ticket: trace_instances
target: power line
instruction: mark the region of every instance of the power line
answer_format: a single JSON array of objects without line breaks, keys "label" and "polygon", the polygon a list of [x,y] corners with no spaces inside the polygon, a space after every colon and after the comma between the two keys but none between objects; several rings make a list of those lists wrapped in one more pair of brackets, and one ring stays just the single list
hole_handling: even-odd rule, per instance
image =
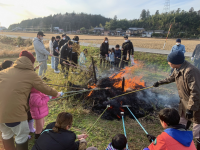
[{"label": "power line", "polygon": [[170,11],[170,0],[165,0],[164,6],[163,13],[169,13]]}]

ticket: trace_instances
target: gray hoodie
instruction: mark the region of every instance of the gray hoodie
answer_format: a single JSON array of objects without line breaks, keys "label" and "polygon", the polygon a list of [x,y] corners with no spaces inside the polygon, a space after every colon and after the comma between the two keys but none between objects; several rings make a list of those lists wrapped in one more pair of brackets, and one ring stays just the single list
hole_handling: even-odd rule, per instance
[{"label": "gray hoodie", "polygon": [[50,54],[46,49],[43,43],[39,38],[35,37],[33,40],[33,43],[36,54],[36,58],[38,62],[44,61],[48,59],[48,55],[50,55]]}]

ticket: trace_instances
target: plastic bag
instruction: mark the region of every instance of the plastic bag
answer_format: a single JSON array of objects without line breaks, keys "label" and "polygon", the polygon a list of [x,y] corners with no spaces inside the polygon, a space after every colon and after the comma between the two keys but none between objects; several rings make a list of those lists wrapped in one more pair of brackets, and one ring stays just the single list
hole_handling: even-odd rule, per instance
[{"label": "plastic bag", "polygon": [[132,65],[136,64],[134,63],[134,59],[133,56],[130,56],[131,61],[131,65]]}]

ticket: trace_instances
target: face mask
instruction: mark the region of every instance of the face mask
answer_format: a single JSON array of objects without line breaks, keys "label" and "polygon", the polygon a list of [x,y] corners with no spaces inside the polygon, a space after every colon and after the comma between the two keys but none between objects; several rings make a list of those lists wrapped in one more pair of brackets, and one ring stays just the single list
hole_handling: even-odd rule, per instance
[{"label": "face mask", "polygon": [[176,43],[177,46],[181,45],[179,44],[181,43]]},{"label": "face mask", "polygon": [[124,40],[126,42],[129,40]]},{"label": "face mask", "polygon": [[40,37],[40,40],[43,40],[43,37]]},{"label": "face mask", "polygon": [[63,38],[64,41],[66,38]]},{"label": "face mask", "polygon": [[105,41],[105,43],[108,43],[108,41]]}]

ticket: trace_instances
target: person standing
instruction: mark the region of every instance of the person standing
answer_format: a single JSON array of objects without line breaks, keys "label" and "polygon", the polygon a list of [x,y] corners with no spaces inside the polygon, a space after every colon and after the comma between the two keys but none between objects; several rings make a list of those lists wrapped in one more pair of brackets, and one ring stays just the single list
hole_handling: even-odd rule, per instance
[{"label": "person standing", "polygon": [[181,39],[177,39],[176,41],[176,45],[173,46],[170,53],[177,51],[180,51],[184,53],[187,52],[185,50],[185,46],[181,44]]},{"label": "person standing", "polygon": [[117,43],[115,51],[115,67],[117,67],[118,69],[120,61],[121,57],[121,50],[119,49],[120,47]]},{"label": "person standing", "polygon": [[[67,74],[68,76],[69,66],[69,62],[67,60],[71,61],[72,59],[72,47],[73,43],[72,41],[68,41],[61,49],[60,56],[60,62],[63,74],[64,73],[65,73],[64,77],[66,78]],[[66,71],[65,69],[66,67]]]},{"label": "person standing", "polygon": [[79,66],[83,67],[87,67],[85,66],[86,60],[86,56],[88,52],[87,49],[84,49],[83,52],[82,51],[79,57],[79,64],[78,62]]},{"label": "person standing", "polygon": [[[52,37],[50,41],[49,40],[49,44],[50,54],[54,55],[53,54],[53,42],[55,41],[55,37]],[[54,57],[51,57],[51,68],[54,69]]]},{"label": "person standing", "polygon": [[56,36],[56,39],[53,44],[53,53],[55,57],[54,68],[54,72],[56,73],[60,73],[59,69],[58,71],[59,57],[59,49],[60,51],[59,46],[60,36]]},{"label": "person standing", "polygon": [[78,36],[74,36],[73,40],[71,41],[74,42],[72,48],[72,60],[77,66],[78,62],[78,56],[80,53],[79,37]]},{"label": "person standing", "polygon": [[38,74],[40,77],[44,77],[47,69],[47,62],[48,56],[54,56],[48,52],[45,47],[42,40],[43,40],[43,36],[46,36],[42,33],[44,32],[42,32],[41,31],[37,33],[37,38],[36,36],[33,40],[33,43],[36,54],[36,58],[39,63],[42,63],[39,68],[39,72]]},{"label": "person standing", "polygon": [[179,106],[178,111],[179,109],[179,115],[181,116],[180,123],[186,126],[188,124],[188,120],[193,122],[193,135],[197,142],[197,150],[200,150],[200,77],[200,70],[199,70],[194,66],[185,60],[184,53],[180,51],[176,51],[169,54],[167,59],[170,66],[170,67],[174,68],[174,70],[172,74],[167,78],[163,80],[155,82],[153,86],[157,87],[164,84],[168,84],[174,82],[176,83],[180,100]]},{"label": "person standing", "polygon": [[132,43],[129,39],[128,41],[128,37],[126,34],[124,37],[124,43],[122,45],[122,49],[120,49],[124,52],[123,53],[121,61],[121,68],[125,68],[123,67],[128,66],[128,63],[130,59],[130,57],[134,57],[134,48]]},{"label": "person standing", "polygon": [[66,38],[66,34],[64,34],[63,33],[62,38],[59,43],[59,49],[61,49],[61,48],[64,44],[68,42],[68,40]]},{"label": "person standing", "polygon": [[[13,66],[7,69],[0,72],[0,93],[1,97],[0,102],[0,130],[2,133],[3,143],[5,150],[28,150],[28,136],[30,131],[29,126],[27,121],[28,117],[27,115],[28,107],[28,102],[27,100],[31,90],[33,87],[39,91],[48,95],[58,97],[61,95],[57,91],[46,85],[38,75],[34,71],[34,66],[35,58],[30,52],[26,51],[22,51],[20,54],[18,59],[14,62]],[[15,135],[16,149],[14,142],[14,134]]]},{"label": "person standing", "polygon": [[102,68],[102,61],[103,63],[103,67],[105,67],[106,59],[107,54],[108,56],[109,44],[108,39],[109,38],[105,37],[103,42],[100,47],[100,65]]},{"label": "person standing", "polygon": [[[192,62],[194,60],[194,64],[196,68],[197,67],[200,71],[200,44],[198,44],[195,49],[192,55],[191,60]],[[195,58],[196,59],[194,59],[194,58]]]},{"label": "person standing", "polygon": [[113,47],[110,51],[109,49],[109,59],[110,65],[110,69],[113,69],[114,70],[115,56],[114,48]]}]

